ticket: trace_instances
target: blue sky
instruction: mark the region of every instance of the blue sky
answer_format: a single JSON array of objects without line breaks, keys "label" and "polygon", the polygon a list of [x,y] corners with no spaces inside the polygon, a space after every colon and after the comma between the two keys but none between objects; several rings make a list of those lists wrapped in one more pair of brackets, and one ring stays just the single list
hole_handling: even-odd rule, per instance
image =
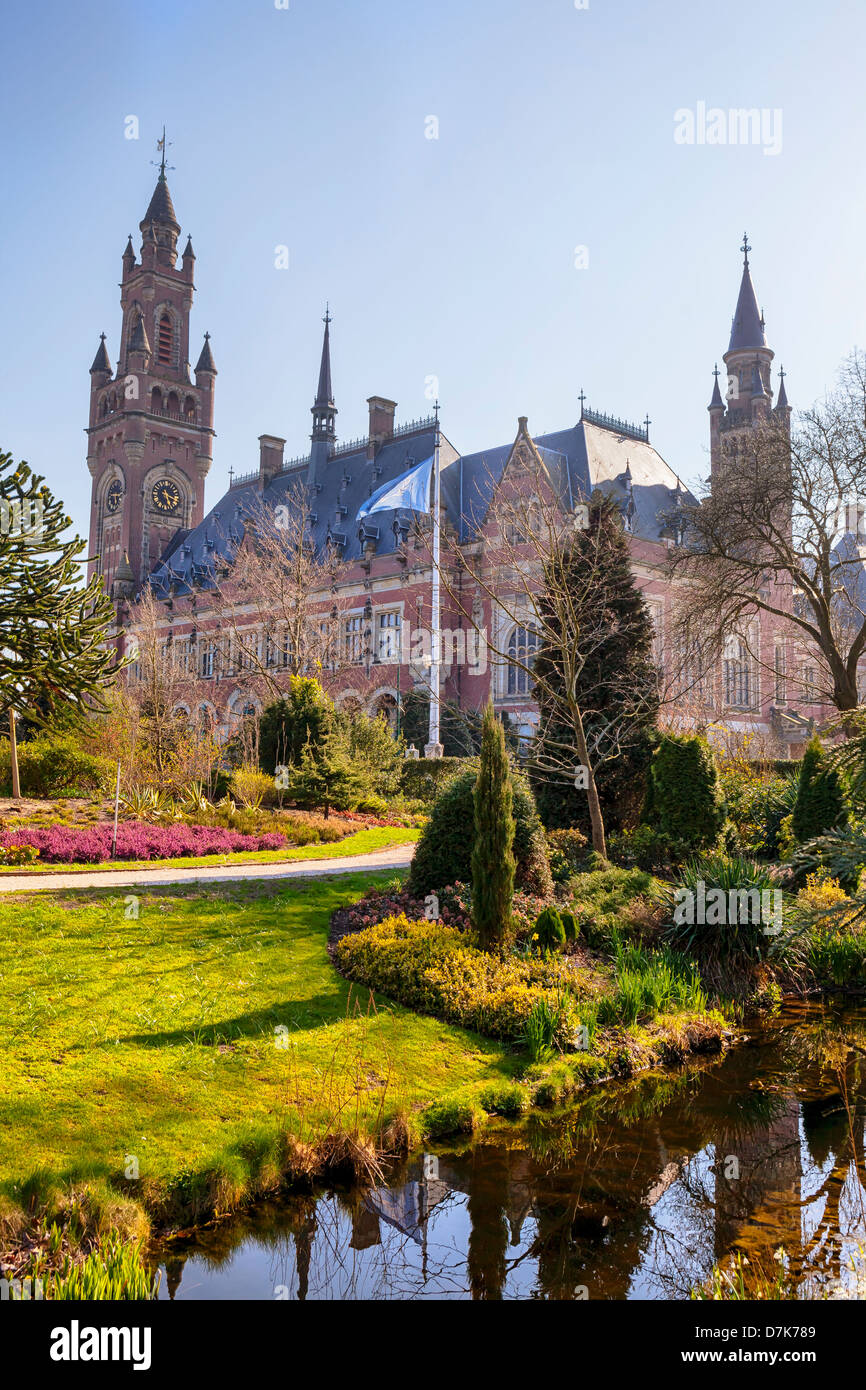
[{"label": "blue sky", "polygon": [[[116,361],[121,251],[147,207],[157,171],[150,165],[163,121],[172,140],[170,185],[184,240],[191,231],[197,256],[191,356],[209,329],[218,369],[215,460],[205,502],[218,498],[229,473],[257,467],[259,433],[285,435],[289,456],[307,452],[325,299],[332,308],[333,375],[341,439],[365,433],[367,395],[389,395],[403,420],[429,412],[425,383],[437,376],[446,435],[465,453],[511,440],[523,413],[536,434],[575,422],[581,385],[591,406],[632,419],[652,416],[652,442],[685,479],[707,471],[707,413],[714,363],[725,349],[739,281],[743,229],[748,229],[755,283],[793,404],[806,404],[830,385],[841,357],[866,338],[866,182],[861,176],[866,114],[861,95],[866,6],[773,0],[733,8],[690,0],[592,0],[581,10],[570,0],[295,0],[281,10],[270,0],[151,0],[147,6],[49,2],[8,8],[4,17],[3,224],[0,240],[0,444],[44,473],[83,530],[90,498],[85,439],[90,365],[102,330]],[[767,156],[760,145],[684,145],[674,142],[675,112],[699,104],[782,111],[782,151]],[[275,269],[275,247],[289,246],[289,270]],[[129,115],[139,118],[140,139],[124,138]],[[586,269],[574,266],[577,246],[589,249]],[[438,140],[425,138],[430,115],[438,118]]]}]

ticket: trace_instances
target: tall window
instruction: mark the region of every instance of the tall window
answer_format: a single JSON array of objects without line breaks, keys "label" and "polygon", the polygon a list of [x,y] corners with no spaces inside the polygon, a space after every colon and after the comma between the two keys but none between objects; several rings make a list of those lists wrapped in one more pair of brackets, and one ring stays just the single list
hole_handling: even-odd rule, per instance
[{"label": "tall window", "polygon": [[744,642],[739,637],[731,637],[725,642],[724,669],[725,700],[728,705],[744,708],[751,708],[753,700],[750,658]]},{"label": "tall window", "polygon": [[163,312],[159,320],[157,338],[157,356],[160,364],[171,365],[173,358],[173,327],[171,315],[167,312]]},{"label": "tall window", "polygon": [[213,643],[208,642],[203,645],[201,649],[200,664],[201,677],[208,679],[214,676],[214,664],[215,648]]},{"label": "tall window", "polygon": [[379,613],[377,626],[378,634],[377,653],[379,661],[383,663],[394,663],[400,661],[400,614],[396,611]]},{"label": "tall window", "polygon": [[780,644],[775,647],[774,658],[774,689],[775,699],[778,704],[786,703],[787,696],[786,663],[785,646]]},{"label": "tall window", "polygon": [[517,626],[512,632],[509,639],[507,651],[509,663],[507,677],[507,695],[527,695],[531,688],[531,679],[527,669],[533,665],[539,642],[537,630],[531,626]]},{"label": "tall window", "polygon": [[346,619],[344,627],[344,660],[350,664],[356,664],[361,662],[363,657],[363,615],[356,615]]}]

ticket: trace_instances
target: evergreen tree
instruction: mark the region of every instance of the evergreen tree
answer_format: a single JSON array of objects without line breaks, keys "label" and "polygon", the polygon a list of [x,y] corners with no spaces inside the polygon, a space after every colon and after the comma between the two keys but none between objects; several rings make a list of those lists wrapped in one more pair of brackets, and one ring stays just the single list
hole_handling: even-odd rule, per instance
[{"label": "evergreen tree", "polygon": [[322,808],[327,819],[331,809],[347,810],[357,803],[367,789],[363,775],[353,766],[344,739],[333,730],[317,747],[310,739],[304,746],[297,764],[291,772],[287,792],[290,801],[303,808],[315,810]]},{"label": "evergreen tree", "polygon": [[107,638],[115,611],[97,576],[84,586],[79,582],[86,553],[85,542],[76,536],[60,539],[71,523],[61,503],[26,463],[15,463],[10,453],[0,453],[0,709],[42,718],[64,704],[83,711],[102,705],[101,692],[114,680],[117,669],[116,655]]},{"label": "evergreen tree", "polygon": [[[633,578],[630,555],[617,505],[596,493],[589,503],[588,527],[574,532],[574,539],[547,571],[541,611],[551,614],[568,606],[577,641],[579,665],[575,691],[604,823],[615,830],[636,821],[642,803],[658,710],[658,675],[653,653],[654,632],[649,610]],[[592,831],[587,784],[576,785],[578,758],[565,685],[563,647],[549,621],[544,628],[550,635],[539,651],[533,668],[541,719],[531,755],[530,771],[542,820],[550,828],[577,826],[590,835]]]},{"label": "evergreen tree", "polygon": [[695,735],[663,735],[651,763],[650,784],[643,810],[643,819],[657,828],[668,840],[699,850],[711,848],[717,841],[725,822],[726,810],[714,755],[707,741]]},{"label": "evergreen tree", "polygon": [[262,712],[259,735],[259,754],[262,770],[273,776],[278,765],[293,767],[299,766],[305,749],[309,745],[315,750],[323,743],[332,727],[334,719],[333,702],[315,679],[298,676],[291,676],[289,696],[272,703]]},{"label": "evergreen tree", "polygon": [[480,763],[474,791],[474,840],[472,854],[472,918],[483,949],[495,950],[506,940],[510,926],[515,874],[514,840],[515,824],[512,812],[513,792],[503,727],[495,717],[492,702],[488,702],[483,717]]},{"label": "evergreen tree", "polygon": [[802,762],[797,795],[792,816],[792,828],[797,841],[802,843],[836,828],[841,828],[847,823],[848,813],[844,791],[839,774],[828,758],[820,738],[816,733],[807,743]]}]

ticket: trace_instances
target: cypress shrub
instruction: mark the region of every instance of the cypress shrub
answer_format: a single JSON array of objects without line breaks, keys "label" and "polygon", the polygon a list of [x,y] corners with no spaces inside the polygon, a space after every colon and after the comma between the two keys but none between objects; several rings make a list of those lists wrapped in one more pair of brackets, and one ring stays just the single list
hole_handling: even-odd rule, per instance
[{"label": "cypress shrub", "polygon": [[792,815],[792,827],[796,840],[802,843],[835,828],[843,826],[847,822],[848,814],[844,792],[838,772],[830,763],[820,737],[814,734],[804,750],[796,799]]},{"label": "cypress shrub", "polygon": [[474,839],[471,858],[472,876],[472,920],[483,949],[494,950],[504,942],[510,929],[515,872],[514,843],[515,825],[512,813],[513,792],[503,729],[489,702],[484,711],[480,762],[474,790]]},{"label": "cypress shrub", "polygon": [[653,788],[646,802],[651,821],[665,837],[694,849],[710,848],[717,842],[725,821],[726,811],[713,752],[705,740],[695,735],[664,735],[653,757],[650,773]]},{"label": "cypress shrub", "polygon": [[567,934],[563,919],[556,907],[550,906],[543,909],[536,919],[535,930],[539,948],[543,950],[559,950],[566,944]]}]

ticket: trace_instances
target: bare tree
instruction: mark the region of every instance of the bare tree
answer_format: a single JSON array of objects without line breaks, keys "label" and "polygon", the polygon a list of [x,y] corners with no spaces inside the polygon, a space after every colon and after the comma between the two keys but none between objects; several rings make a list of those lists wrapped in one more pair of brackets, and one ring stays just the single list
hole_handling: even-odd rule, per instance
[{"label": "bare tree", "polygon": [[[629,720],[613,721],[602,716],[595,699],[602,692],[586,686],[585,673],[611,638],[609,616],[596,600],[604,574],[604,541],[600,531],[589,530],[590,507],[583,500],[574,506],[567,476],[555,461],[541,457],[522,420],[521,433],[501,479],[491,477],[486,481],[491,500],[477,539],[467,545],[446,531],[441,580],[461,620],[469,624],[496,662],[523,674],[522,686],[533,695],[551,725],[563,729],[563,736],[541,741],[535,767],[544,776],[586,791],[594,850],[606,856],[605,824],[596,781],[600,766],[621,756],[628,739]],[[570,557],[580,534],[583,560],[577,584]],[[645,693],[621,689],[624,709],[631,699],[635,717]],[[528,642],[512,646],[508,637],[516,626],[527,631]],[[538,652],[546,653],[544,665],[535,665]],[[473,592],[487,602],[468,602]],[[607,690],[617,675],[608,671]],[[461,568],[464,582],[454,582]]]},{"label": "bare tree", "polygon": [[[345,569],[336,546],[328,546],[323,554],[313,545],[309,504],[305,488],[298,487],[278,506],[259,502],[246,519],[245,539],[232,559],[216,577],[212,598],[218,616],[225,661],[239,678],[267,699],[281,695],[287,675],[307,674],[322,677],[357,657],[344,630],[346,599],[340,597],[339,588]],[[364,630],[359,628],[359,652]]]},{"label": "bare tree", "polygon": [[[742,637],[754,661],[769,667],[767,655],[750,635],[750,620],[763,613],[772,617],[798,657],[784,678],[808,700],[828,702],[844,713],[858,706],[858,665],[866,647],[866,577],[856,537],[862,532],[866,486],[866,356],[856,351],[843,364],[837,389],[803,414],[790,434],[784,421],[768,421],[752,430],[736,433],[699,505],[682,508],[682,544],[670,552],[669,577],[681,580],[678,625],[680,640],[701,653],[706,667],[715,663],[733,633]],[[842,539],[848,529],[855,538]]]}]

